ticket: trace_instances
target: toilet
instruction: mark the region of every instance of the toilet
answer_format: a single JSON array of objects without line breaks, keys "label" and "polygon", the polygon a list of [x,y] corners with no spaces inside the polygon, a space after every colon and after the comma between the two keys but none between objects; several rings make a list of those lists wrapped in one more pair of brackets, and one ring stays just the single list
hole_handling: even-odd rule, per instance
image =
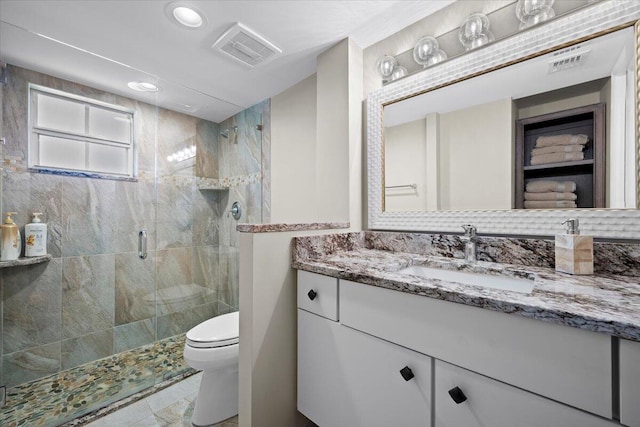
[{"label": "toilet", "polygon": [[238,414],[238,393],[239,381],[238,374],[239,312],[235,312],[218,316],[201,323],[187,332],[184,353],[185,362],[192,368],[204,371],[195,405],[191,422],[196,426],[207,426],[221,422]]}]

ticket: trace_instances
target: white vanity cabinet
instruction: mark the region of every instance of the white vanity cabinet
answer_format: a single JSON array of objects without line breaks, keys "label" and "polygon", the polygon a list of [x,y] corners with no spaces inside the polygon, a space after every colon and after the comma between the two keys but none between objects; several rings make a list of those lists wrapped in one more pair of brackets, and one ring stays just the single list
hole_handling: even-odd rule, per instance
[{"label": "white vanity cabinet", "polygon": [[[620,425],[612,421],[613,411],[611,337],[606,335],[497,312],[299,271],[298,276],[298,409],[321,427],[348,426],[517,427],[602,427]],[[319,284],[325,289],[336,289],[335,307],[321,307],[306,301],[312,288],[319,296]],[[640,346],[636,346],[630,368],[634,375],[628,397],[637,401],[640,372]],[[407,382],[399,372],[406,366],[412,371]],[[640,426],[636,420],[626,425]],[[327,316],[336,309],[337,317]]]},{"label": "white vanity cabinet", "polygon": [[339,280],[340,324],[345,325],[500,381],[609,419],[612,419],[612,379],[611,336],[479,308],[352,282]]},{"label": "white vanity cabinet", "polygon": [[620,419],[622,424],[631,427],[640,427],[640,343],[621,339],[619,350],[620,392]]},{"label": "white vanity cabinet", "polygon": [[[307,302],[310,282],[304,283],[311,277],[316,298],[323,296],[321,290],[317,290],[319,281],[307,274],[299,275],[298,296],[298,410],[321,427],[386,427],[390,426],[407,427],[430,426],[431,408],[432,363],[429,357],[341,325],[337,322],[310,311]],[[323,289],[331,289],[330,284]]]},{"label": "white vanity cabinet", "polygon": [[517,388],[444,362],[435,360],[435,386],[434,390],[435,410],[435,427],[473,427],[506,426],[531,427],[614,427],[614,423]]}]

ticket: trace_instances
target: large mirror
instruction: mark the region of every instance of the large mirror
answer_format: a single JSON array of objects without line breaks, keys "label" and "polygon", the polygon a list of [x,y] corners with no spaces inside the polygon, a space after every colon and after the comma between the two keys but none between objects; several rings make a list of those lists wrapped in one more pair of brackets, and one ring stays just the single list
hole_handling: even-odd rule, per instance
[{"label": "large mirror", "polygon": [[431,68],[374,92],[368,98],[369,227],[376,229],[404,229],[420,231],[457,231],[462,222],[473,222],[483,232],[501,234],[552,235],[561,230],[558,220],[571,216],[581,217],[587,230],[600,237],[640,238],[638,207],[638,136],[636,132],[636,35],[634,24],[640,15],[639,5],[628,2],[603,2]]}]

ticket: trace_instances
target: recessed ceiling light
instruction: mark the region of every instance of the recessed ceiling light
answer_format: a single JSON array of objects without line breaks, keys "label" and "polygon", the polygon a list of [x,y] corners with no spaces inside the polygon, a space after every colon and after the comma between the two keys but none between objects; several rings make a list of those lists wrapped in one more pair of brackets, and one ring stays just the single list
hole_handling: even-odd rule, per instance
[{"label": "recessed ceiling light", "polygon": [[160,89],[159,88],[158,86],[152,83],[141,81],[133,81],[128,83],[128,87],[136,91],[143,92],[156,92]]},{"label": "recessed ceiling light", "polygon": [[199,12],[189,7],[183,6],[178,6],[173,9],[173,17],[181,24],[188,27],[193,28],[197,28],[203,25],[203,18]]}]

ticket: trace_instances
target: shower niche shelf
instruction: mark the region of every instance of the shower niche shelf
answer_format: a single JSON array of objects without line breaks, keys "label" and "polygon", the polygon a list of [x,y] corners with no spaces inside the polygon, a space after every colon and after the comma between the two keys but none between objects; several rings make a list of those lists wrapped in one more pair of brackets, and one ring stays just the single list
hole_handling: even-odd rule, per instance
[{"label": "shower niche shelf", "polygon": [[48,262],[52,259],[52,255],[48,254],[43,256],[31,257],[21,257],[16,260],[6,261],[0,261],[0,268],[4,268],[24,266],[38,264]]},{"label": "shower niche shelf", "polygon": [[203,191],[207,191],[211,190],[216,191],[228,191],[230,187],[228,186],[213,185],[207,184],[198,184],[197,186],[198,190]]}]

